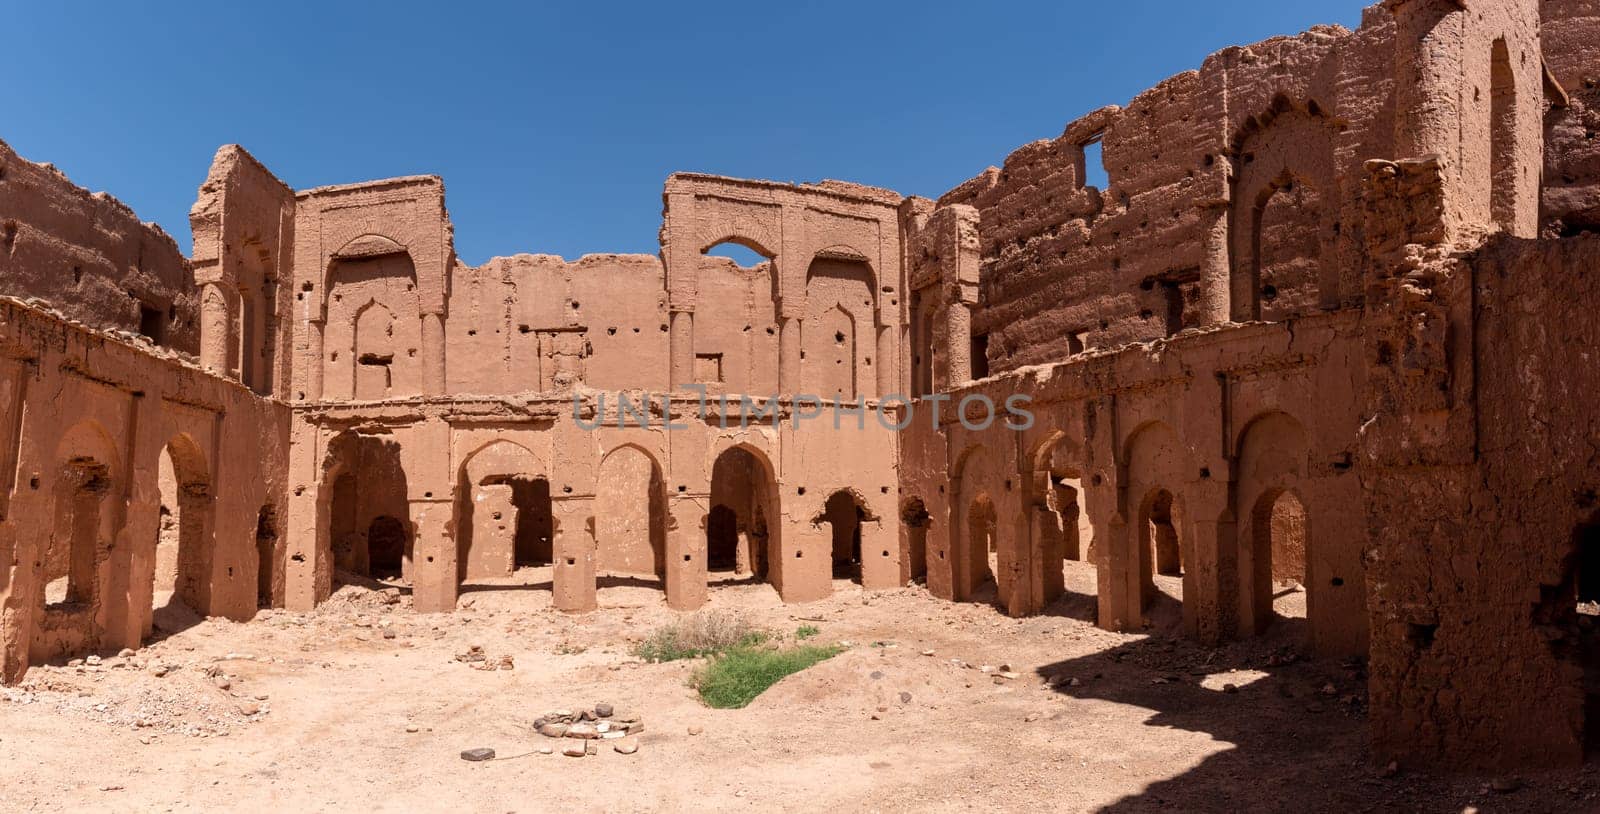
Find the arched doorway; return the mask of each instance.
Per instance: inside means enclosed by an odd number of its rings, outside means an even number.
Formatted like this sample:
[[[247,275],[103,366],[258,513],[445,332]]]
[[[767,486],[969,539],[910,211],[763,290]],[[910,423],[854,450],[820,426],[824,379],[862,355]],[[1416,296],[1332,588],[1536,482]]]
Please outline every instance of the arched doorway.
[[[902,527],[906,540],[904,547],[906,554],[907,577],[912,580],[921,580],[926,578],[927,570],[927,535],[931,522],[931,516],[927,510],[924,501],[918,497],[906,499],[901,512]]]
[[[711,510],[706,519],[707,568],[714,583],[748,579],[767,580],[779,586],[780,578],[775,529],[777,491],[771,470],[764,457],[746,447],[736,446],[723,451],[713,463],[711,485]]]
[[[1141,589],[1141,607],[1146,609],[1169,602],[1181,604],[1183,595],[1183,574],[1180,509],[1173,493],[1164,488],[1158,487],[1151,490],[1140,504],[1135,532],[1137,540]]]
[[[971,581],[975,594],[983,586],[994,583],[998,565],[997,516],[993,502],[986,492],[980,492],[970,504],[966,514],[966,538],[967,548],[966,557],[972,568]]]
[[[1275,618],[1306,618],[1308,597],[1306,592],[1307,518],[1303,504],[1293,490],[1278,488],[1263,492],[1252,511],[1250,520],[1252,565],[1253,630],[1258,633],[1266,629]]]
[[[87,421],[73,426],[59,441],[54,458],[58,465],[42,486],[52,498],[48,517],[44,521],[49,532],[36,566],[41,571],[42,589],[33,594],[34,609],[32,630],[12,632],[28,637],[29,661],[45,661],[67,653],[96,650],[102,637],[107,586],[101,581],[102,566],[121,524],[118,447],[99,423]]]
[[[153,607],[158,610],[177,602],[198,615],[209,611],[211,558],[209,539],[212,523],[210,485],[206,460],[196,444],[186,436],[177,436],[162,449],[158,466],[158,487],[160,498],[160,520],[156,550],[156,563],[152,595]]]
[[[393,528],[374,524],[378,517],[388,517],[402,524],[411,515],[406,474],[400,458],[400,444],[384,436],[344,432],[329,441],[324,490],[327,494],[328,554],[332,560],[335,582],[341,572],[358,577],[374,577],[372,532],[376,529],[389,534]],[[404,580],[410,577],[410,546],[401,545],[401,566],[395,576]],[[378,540],[380,547],[386,547],[380,556],[392,556],[393,537]],[[391,570],[393,563],[385,563],[383,571]]]
[[[1155,573],[1160,575],[1181,577],[1184,573],[1181,549],[1179,545],[1177,528],[1174,522],[1172,493],[1162,489],[1156,495],[1148,510],[1147,522]]]
[[[1033,610],[1038,610],[1064,596],[1074,603],[1063,609],[1077,616],[1096,618],[1097,603],[1086,601],[1098,595],[1098,573],[1089,550],[1092,542],[1092,530],[1082,506],[1081,470],[1083,458],[1081,446],[1059,430],[1037,450],[1033,458],[1029,499],[1033,512],[1032,521],[1035,534],[1035,550],[1029,554],[1039,558],[1038,579],[1043,592]]]
[[[832,574],[835,579],[848,579],[857,583],[861,582],[862,552],[862,523],[866,518],[867,514],[859,499],[848,490],[839,490],[830,495],[824,505],[823,513],[813,522],[825,522],[830,526],[832,539]]]
[[[611,450],[601,461],[597,488],[595,520],[598,569],[601,574],[612,577],[649,577],[665,586],[666,506],[665,481],[660,467],[653,456],[639,447],[628,445]]]
[[[545,462],[521,444],[507,440],[493,440],[478,448],[462,462],[457,481],[455,511],[458,577],[462,583],[501,580],[516,575],[518,580],[544,578],[542,573],[521,574],[522,569],[533,569],[552,565],[555,524],[550,483]]]
[[[974,445],[958,456],[950,478],[951,483],[949,553],[950,597],[956,601],[983,601],[998,600],[1005,605],[1004,586],[999,584],[996,568],[1000,566],[999,511],[991,491],[998,488],[1007,477],[1000,473],[994,463],[995,457],[986,447]],[[936,557],[929,567],[946,568]],[[930,572],[930,586],[936,586],[935,575]],[[993,582],[994,590],[987,588]]]

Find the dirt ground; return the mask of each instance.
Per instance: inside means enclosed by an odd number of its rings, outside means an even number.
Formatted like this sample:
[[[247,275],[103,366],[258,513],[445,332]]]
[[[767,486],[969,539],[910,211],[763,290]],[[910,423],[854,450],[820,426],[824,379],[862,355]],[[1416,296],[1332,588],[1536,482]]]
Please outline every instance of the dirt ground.
[[[1261,639],[1209,650],[1175,637],[1176,599],[1162,600],[1149,635],[1110,634],[1091,625],[1093,568],[1068,562],[1069,595],[1039,618],[1009,619],[986,604],[944,604],[917,587],[871,596],[844,580],[829,601],[783,606],[769,586],[734,582],[713,588],[711,607],[737,610],[764,627],[789,635],[802,624],[821,629],[816,641],[849,643],[846,653],[780,683],[743,710],[708,710],[688,685],[693,663],[644,664],[629,653],[634,642],[673,617],[654,584],[608,579],[598,612],[574,617],[550,609],[549,569],[526,569],[500,584],[468,585],[455,615],[415,615],[401,588],[346,586],[314,614],[265,611],[250,625],[186,617],[180,605],[158,613],[159,641],[130,656],[35,668],[21,686],[0,689],[0,808],[8,812],[86,810],[138,811],[335,810],[476,812],[750,810],[779,811],[1449,811],[1600,810],[1600,781],[1591,767],[1498,779],[1430,777],[1371,764],[1365,740],[1362,665],[1299,658],[1300,624],[1286,619]],[[559,743],[530,732],[531,721],[548,710],[590,707],[601,701],[644,720],[637,754],[619,754],[604,740],[597,756],[575,758],[535,751]],[[455,658],[475,646],[494,664],[509,655],[514,669],[483,670]],[[475,764],[458,756],[473,747],[492,747],[501,759]],[[1299,593],[1285,591],[1279,609],[1292,615]]]

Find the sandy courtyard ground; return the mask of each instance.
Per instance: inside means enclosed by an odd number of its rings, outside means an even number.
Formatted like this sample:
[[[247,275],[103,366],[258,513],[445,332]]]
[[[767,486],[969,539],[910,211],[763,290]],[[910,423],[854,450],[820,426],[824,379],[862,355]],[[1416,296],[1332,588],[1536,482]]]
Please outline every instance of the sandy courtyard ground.
[[[1091,626],[1093,570],[1068,563],[1070,595],[1041,617],[1010,620],[986,604],[943,604],[918,587],[869,596],[842,580],[829,601],[785,607],[767,585],[715,587],[711,607],[739,611],[761,626],[787,635],[803,624],[821,629],[817,641],[849,643],[846,653],[780,683],[742,711],[705,709],[687,683],[694,663],[643,664],[629,652],[636,640],[674,618],[655,587],[623,580],[601,590],[599,612],[575,617],[551,610],[547,569],[529,569],[500,585],[468,585],[456,615],[413,615],[401,590],[346,586],[314,614],[266,612],[251,624],[193,620],[170,608],[159,616],[166,638],[125,659],[108,655],[95,664],[40,666],[20,686],[0,689],[0,809],[7,811],[705,811],[1464,811],[1585,811],[1600,808],[1600,782],[1589,768],[1486,779],[1428,777],[1371,764],[1364,737],[1365,693],[1361,664],[1299,659],[1297,622],[1281,622],[1269,637],[1212,650],[1173,637],[1176,602],[1167,600],[1150,635],[1114,635]],[[637,754],[618,754],[606,740],[596,756],[577,758],[534,751],[553,744],[528,726],[546,710],[590,707],[599,701],[644,720]],[[515,669],[482,670],[455,658],[475,645],[494,663],[509,655]],[[458,755],[472,747],[494,747],[501,759],[471,764]]]

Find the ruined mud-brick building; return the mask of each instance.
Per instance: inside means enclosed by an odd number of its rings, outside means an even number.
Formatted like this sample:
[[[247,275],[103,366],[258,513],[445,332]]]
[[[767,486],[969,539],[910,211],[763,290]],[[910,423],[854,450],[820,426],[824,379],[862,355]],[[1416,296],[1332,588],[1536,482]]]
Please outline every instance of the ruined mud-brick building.
[[[1372,736],[1381,756],[1479,766],[1579,760],[1600,727],[1600,321],[1600,1],[1392,0],[1367,10],[1359,30],[1328,27],[1221,52],[1120,107],[1096,110],[933,200],[840,182],[795,185],[681,173],[666,180],[660,256],[508,256],[471,268],[456,259],[441,179],[414,177],[292,191],[238,146],[220,149],[192,212],[193,258],[122,206],[0,147],[0,469],[0,678],[18,680],[31,662],[142,643],[160,596],[241,621],[265,606],[307,610],[328,596],[340,571],[409,582],[418,612],[450,611],[463,584],[549,565],[555,607],[583,612],[617,579],[659,584],[672,608],[695,609],[725,579],[763,579],[787,601],[817,600],[847,577],[873,591],[918,580],[949,601],[992,596],[1009,614],[1037,613],[1064,592],[1064,563],[1092,569],[1101,626],[1137,631],[1162,595],[1180,599],[1182,630],[1208,644],[1257,634],[1273,621],[1276,584],[1303,583],[1308,647],[1319,654],[1369,658]],[[820,409],[805,393],[861,409],[865,419],[795,421]],[[1021,395],[1035,418],[1024,428],[980,414]],[[732,241],[767,258],[750,268],[706,252]],[[909,419],[899,432],[875,419],[876,409]],[[1104,164],[1104,189],[1086,182],[1091,163]]]

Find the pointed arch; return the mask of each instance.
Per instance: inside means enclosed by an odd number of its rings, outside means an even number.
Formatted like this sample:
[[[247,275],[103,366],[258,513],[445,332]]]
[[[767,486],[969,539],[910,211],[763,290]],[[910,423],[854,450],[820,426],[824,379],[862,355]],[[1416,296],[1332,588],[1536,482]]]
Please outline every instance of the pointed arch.
[[[667,511],[665,482],[662,468],[652,451],[636,443],[624,443],[609,450],[601,457],[596,492],[595,529],[599,572],[627,576],[651,576],[665,584]]]

